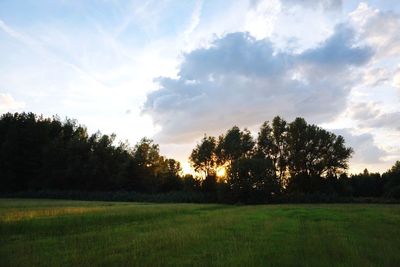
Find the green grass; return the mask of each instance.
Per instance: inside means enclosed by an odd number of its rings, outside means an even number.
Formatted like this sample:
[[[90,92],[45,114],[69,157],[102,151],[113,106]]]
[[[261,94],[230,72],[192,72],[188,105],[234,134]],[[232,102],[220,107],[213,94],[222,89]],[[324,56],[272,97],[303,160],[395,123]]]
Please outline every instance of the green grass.
[[[152,204],[42,200],[0,199],[0,266],[174,266],[178,265],[193,266],[400,266],[400,205],[373,205],[355,204],[325,205],[276,205],[242,206],[186,204]]]

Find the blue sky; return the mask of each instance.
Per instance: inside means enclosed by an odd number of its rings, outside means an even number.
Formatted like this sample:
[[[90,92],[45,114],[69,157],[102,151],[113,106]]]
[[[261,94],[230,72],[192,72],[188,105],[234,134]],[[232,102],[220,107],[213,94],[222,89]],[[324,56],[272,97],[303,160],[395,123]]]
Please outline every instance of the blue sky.
[[[205,1],[105,1],[30,1],[2,0],[0,6],[0,113],[30,111],[48,116],[57,114],[61,117],[75,118],[92,132],[116,133],[119,138],[134,144],[144,135],[153,138],[160,144],[161,152],[182,161],[188,171],[187,158],[195,143],[206,133],[218,135],[233,125],[247,127],[255,132],[261,123],[278,115],[290,120],[298,116],[343,135],[355,151],[351,164],[351,172],[357,172],[366,167],[373,171],[385,171],[400,157],[400,2],[396,1],[277,0]]]

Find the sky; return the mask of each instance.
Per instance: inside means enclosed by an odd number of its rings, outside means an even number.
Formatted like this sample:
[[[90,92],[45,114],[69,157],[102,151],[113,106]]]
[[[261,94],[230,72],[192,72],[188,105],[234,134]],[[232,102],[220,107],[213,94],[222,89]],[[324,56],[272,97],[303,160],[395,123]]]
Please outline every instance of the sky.
[[[400,1],[280,0],[179,0],[129,1],[107,0],[98,1],[56,0],[0,0],[0,114],[8,112],[33,112],[47,116],[57,115],[61,118],[73,118],[88,128],[89,134],[99,130],[105,134],[117,133],[118,140],[128,140],[132,146],[146,135],[160,145],[161,154],[180,160],[186,173],[190,171],[188,157],[194,146],[205,134],[219,135],[234,125],[248,128],[255,134],[262,123],[278,115],[290,121],[299,116],[304,117],[307,121],[344,136],[347,144],[356,151],[350,161],[350,172],[355,173],[367,168],[371,171],[385,171],[400,158]]]

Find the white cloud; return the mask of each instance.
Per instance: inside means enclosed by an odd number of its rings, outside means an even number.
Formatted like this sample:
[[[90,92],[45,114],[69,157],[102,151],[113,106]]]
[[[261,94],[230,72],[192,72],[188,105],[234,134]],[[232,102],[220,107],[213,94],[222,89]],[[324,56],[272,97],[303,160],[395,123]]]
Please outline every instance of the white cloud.
[[[251,7],[249,8],[244,21],[244,31],[248,31],[252,36],[258,39],[262,39],[268,37],[270,37],[274,30],[276,21],[278,18],[278,16],[281,12],[281,3],[277,0],[273,1],[259,1],[256,3],[252,3]]]
[[[389,165],[393,163],[393,158],[388,159],[389,153],[384,149],[379,146],[376,142],[374,136],[370,133],[363,133],[359,134],[355,133],[353,129],[336,129],[332,131],[343,136],[346,141],[346,145],[352,147],[354,151],[349,163],[350,167],[350,173],[356,173],[360,172],[367,167],[371,171],[381,171],[386,169]]]
[[[373,46],[376,51],[375,55],[377,58],[388,57],[396,57],[400,56],[400,15],[389,11],[384,12],[377,9],[372,8],[365,3],[360,3],[356,10],[350,14],[350,18],[359,30],[361,38],[370,45]]]
[[[400,130],[400,111],[386,112],[382,111],[379,104],[374,102],[362,102],[358,103],[352,103],[349,108],[349,114],[352,118],[358,122],[358,128],[368,128],[372,129],[381,128]]]
[[[368,119],[377,117],[380,113],[380,111],[378,108],[376,103],[370,102],[368,103],[362,102],[360,103],[355,103],[351,105],[350,112],[350,116],[354,119],[363,121]]]
[[[162,129],[156,138],[165,143],[190,142],[205,132],[212,134],[237,124],[249,127],[256,125],[276,115],[282,115],[290,120],[296,116],[303,116],[315,123],[329,121],[344,110],[347,96],[354,81],[352,75],[353,69],[365,64],[371,56],[370,48],[357,46],[353,42],[352,30],[340,24],[336,29],[334,34],[314,48],[308,49],[299,54],[276,52],[268,39],[257,40],[247,33],[237,33],[229,34],[213,42],[209,48],[198,49],[186,54],[179,70],[179,77],[175,79],[163,77],[159,78],[160,89],[149,94],[143,112],[152,116],[156,124],[160,125]]]
[[[304,0],[300,1],[294,0],[281,0],[282,3],[286,5],[297,5],[302,6],[308,8],[316,9],[320,9],[324,11],[340,11],[342,7],[342,0],[317,0],[319,1],[313,0]]]
[[[393,79],[392,83],[395,88],[397,88],[397,89],[400,93],[400,68],[394,73],[393,78]]]
[[[376,87],[386,83],[389,81],[392,74],[388,69],[380,67],[371,67],[364,72],[363,80],[363,84],[366,86],[371,87]]]
[[[5,93],[0,93],[0,113],[10,112],[17,111],[25,107],[25,103],[24,102],[16,101],[12,96],[12,95]]]
[[[352,164],[364,163],[365,164],[378,163],[382,161],[382,157],[386,156],[387,152],[376,145],[374,139],[373,135],[369,133],[358,134],[352,133],[352,129],[335,129],[334,132],[341,135],[345,138],[347,145],[353,148],[355,152],[351,160]]]

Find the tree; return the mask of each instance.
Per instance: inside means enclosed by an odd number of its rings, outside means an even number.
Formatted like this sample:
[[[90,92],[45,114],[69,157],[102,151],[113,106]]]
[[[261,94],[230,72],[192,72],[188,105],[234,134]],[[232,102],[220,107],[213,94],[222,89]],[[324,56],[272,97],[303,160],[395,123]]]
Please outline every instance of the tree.
[[[384,193],[386,197],[395,198],[400,198],[400,161],[396,161],[396,162],[391,168],[391,169],[386,172],[382,175],[385,184],[384,187]]]
[[[225,135],[221,135],[218,140],[218,144],[216,148],[216,153],[218,160],[218,164],[222,165],[228,164],[228,168],[234,161],[240,158],[248,158],[252,156],[255,143],[253,139],[249,130],[245,129],[242,131],[236,126],[229,129]]]
[[[351,181],[353,192],[353,196],[358,197],[380,197],[383,193],[383,188],[384,184],[380,174],[378,173],[370,173],[366,168],[362,173],[354,175],[351,176]]]
[[[201,141],[196,146],[193,150],[189,158],[191,164],[196,172],[202,172],[204,175],[204,177],[208,177],[210,175],[215,176],[216,166],[216,157],[215,155],[216,141],[214,137],[208,136],[205,135]]]
[[[146,138],[142,138],[139,143],[136,144],[133,151],[133,156],[137,164],[144,167],[153,168],[158,164],[160,157],[159,150],[159,146],[156,144],[154,144],[153,140]]]
[[[158,191],[165,192],[181,190],[183,186],[182,179],[181,181],[180,174],[182,170],[181,167],[180,162],[173,159],[164,159],[164,157],[161,157],[160,166],[159,164],[159,169],[157,172],[158,177],[159,177],[158,185],[160,189]]]
[[[292,186],[306,192],[317,190],[320,183],[320,178],[325,177],[336,177],[345,171],[348,167],[348,161],[353,151],[351,148],[345,146],[345,142],[343,136],[337,136],[315,125],[310,125],[302,118],[296,118],[293,122],[288,125],[287,143],[288,165]],[[298,183],[295,187],[293,182]]]
[[[285,177],[287,169],[287,123],[278,116],[273,119],[272,128],[267,120],[263,123],[258,134],[257,143],[257,154],[262,157],[271,160],[275,178],[280,184],[282,189],[285,185]]]
[[[240,201],[247,202],[253,190],[253,186],[256,181],[264,178],[261,173],[256,173],[260,169],[255,170],[256,164],[252,161],[254,154],[254,148],[255,144],[249,130],[245,129],[242,132],[236,125],[227,131],[225,135],[221,135],[218,140],[218,144],[216,148],[217,162],[221,165],[227,167],[227,182],[234,194],[234,198]],[[260,163],[261,159],[257,162]]]
[[[104,135],[98,132],[89,137],[86,128],[78,124],[75,120],[67,119],[62,122],[58,117],[46,118],[30,113],[7,114],[0,115],[0,191],[11,192],[29,190],[71,190],[94,191],[132,190],[140,192],[154,192],[176,190],[181,189],[180,170],[180,163],[172,159],[166,159],[160,155],[158,145],[154,144],[152,140],[144,138],[133,149],[126,143],[121,143],[117,146],[114,145],[116,135]]]
[[[322,176],[328,174],[335,175],[348,168],[348,161],[353,151],[351,148],[345,147],[344,137],[338,136],[314,125],[308,125],[303,118],[296,118],[296,120],[289,124],[288,133],[288,162],[290,172],[294,175],[304,173],[310,176]]]
[[[172,159],[165,159],[159,152],[159,146],[152,141],[151,139],[143,138],[135,147],[133,151],[133,157],[135,162],[138,167],[138,176],[141,177],[139,187],[146,192],[164,192],[181,188],[181,184],[178,180],[179,174],[181,170],[180,163]]]
[[[235,200],[246,203],[251,202],[257,203],[264,202],[270,198],[272,194],[279,192],[279,186],[274,178],[274,170],[272,166],[272,162],[268,159],[256,157],[251,158],[241,158],[233,162],[231,168],[229,179],[229,183],[233,192]]]

